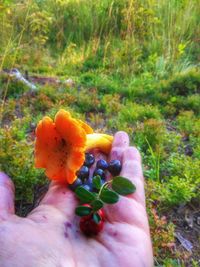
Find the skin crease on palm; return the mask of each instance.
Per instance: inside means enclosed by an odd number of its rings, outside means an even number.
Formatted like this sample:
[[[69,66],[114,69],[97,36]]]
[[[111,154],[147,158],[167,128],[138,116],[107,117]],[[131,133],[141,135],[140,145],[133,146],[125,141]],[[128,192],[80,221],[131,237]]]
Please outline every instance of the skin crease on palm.
[[[117,132],[114,138],[111,152],[109,156],[109,160],[118,159],[122,161],[122,168],[121,175],[130,179],[136,186],[136,193],[121,198],[117,204],[105,206],[105,221],[103,230],[95,237],[90,238],[86,237],[80,232],[79,225],[79,217],[74,215],[74,210],[77,204],[74,194],[67,187],[54,182],[51,185],[48,191],[38,207],[33,210],[26,218],[20,218],[14,214],[14,185],[8,176],[0,172],[0,267],[96,267],[100,266],[105,267],[149,267],[153,266],[152,246],[150,237],[148,220],[146,215],[144,185],[140,155],[136,148],[129,146],[129,139],[126,133],[122,132]],[[96,159],[105,158],[105,156],[93,150]]]

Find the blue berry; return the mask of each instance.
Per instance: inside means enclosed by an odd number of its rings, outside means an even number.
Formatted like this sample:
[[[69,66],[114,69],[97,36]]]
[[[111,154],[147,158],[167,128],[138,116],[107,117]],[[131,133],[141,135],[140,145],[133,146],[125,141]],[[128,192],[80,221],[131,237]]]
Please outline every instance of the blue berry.
[[[74,183],[70,184],[69,187],[73,192],[78,186],[82,186],[82,182],[80,178],[77,178]]]
[[[101,178],[101,185],[103,185],[106,181],[106,179],[105,178]]]
[[[81,186],[83,187],[83,188],[89,191],[91,191],[91,187],[89,185],[85,184]]]
[[[105,161],[107,160],[101,159],[97,161],[96,167],[97,169],[101,169],[104,170],[108,168],[108,163]]]
[[[93,154],[87,153],[85,155],[85,160],[84,165],[88,167],[90,167],[94,164],[95,160],[95,156],[94,158]]]
[[[100,169],[96,169],[93,174],[93,177],[97,176],[97,175],[101,177],[103,179],[105,179],[105,174],[104,170],[103,170],[99,168]]]
[[[87,181],[83,184],[89,186],[90,190],[89,188],[89,191],[93,191],[93,186],[92,179],[91,176],[88,180],[87,178]]]
[[[82,166],[79,170],[77,174],[77,176],[83,180],[88,178],[89,176],[89,170],[87,166]]]
[[[121,171],[122,165],[121,167],[121,162],[118,160],[113,160],[109,163],[108,170],[113,176],[119,175]]]

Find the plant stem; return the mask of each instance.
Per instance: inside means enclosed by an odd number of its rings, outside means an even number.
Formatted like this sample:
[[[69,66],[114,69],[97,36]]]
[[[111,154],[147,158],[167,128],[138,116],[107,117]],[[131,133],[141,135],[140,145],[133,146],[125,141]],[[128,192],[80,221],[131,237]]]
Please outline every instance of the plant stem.
[[[98,194],[97,199],[99,199],[101,194],[102,190],[109,185],[112,181],[113,180],[108,180],[110,181],[105,182],[101,187]]]

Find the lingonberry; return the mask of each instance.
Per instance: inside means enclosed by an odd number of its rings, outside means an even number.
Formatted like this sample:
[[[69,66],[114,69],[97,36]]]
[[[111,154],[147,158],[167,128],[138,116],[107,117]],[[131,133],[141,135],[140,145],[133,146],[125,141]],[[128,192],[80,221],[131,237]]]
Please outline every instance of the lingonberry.
[[[98,223],[96,222],[95,221],[93,217],[93,213],[89,215],[85,216],[82,217],[80,221],[80,228],[83,233],[88,236],[96,235],[100,232],[102,231],[104,224],[104,215],[102,210],[100,210],[97,212],[100,218],[99,222]],[[89,207],[91,206],[89,205],[85,204]]]

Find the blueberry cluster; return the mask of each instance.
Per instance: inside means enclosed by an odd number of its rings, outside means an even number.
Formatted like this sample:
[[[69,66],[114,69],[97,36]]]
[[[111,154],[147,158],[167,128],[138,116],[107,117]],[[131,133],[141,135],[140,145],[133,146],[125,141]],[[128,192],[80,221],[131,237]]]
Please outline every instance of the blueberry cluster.
[[[96,190],[97,189],[93,188],[93,182],[92,184],[93,177],[98,176],[100,176],[102,185],[104,182],[105,184],[106,174],[107,170],[112,176],[118,176],[121,170],[121,162],[118,160],[113,160],[108,163],[106,160],[102,159],[98,160],[96,164],[96,167],[91,177],[90,176],[90,167],[95,163],[95,159],[94,155],[90,153],[86,153],[85,156],[85,161],[83,165],[79,170],[77,173],[77,177],[76,181],[72,184],[71,183],[70,188],[73,192],[77,187],[81,186],[85,188],[87,190],[92,192]]]

